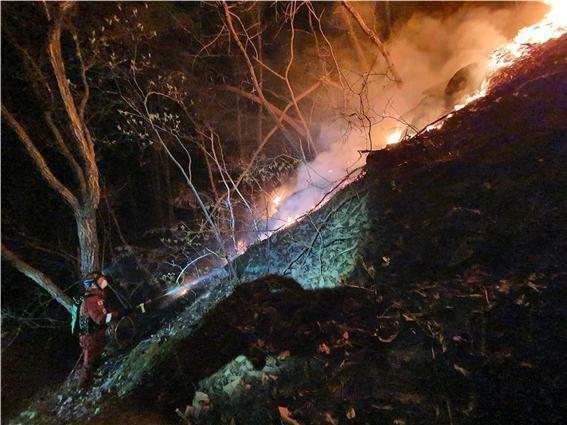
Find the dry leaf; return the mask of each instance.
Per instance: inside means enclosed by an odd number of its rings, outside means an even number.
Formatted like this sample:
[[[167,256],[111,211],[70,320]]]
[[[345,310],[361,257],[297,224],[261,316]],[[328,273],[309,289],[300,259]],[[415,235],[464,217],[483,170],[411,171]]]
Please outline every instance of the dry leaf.
[[[331,350],[330,350],[329,346],[328,346],[324,343],[323,343],[318,346],[318,352],[321,353],[330,354]]]
[[[453,365],[453,366],[456,371],[460,372],[463,376],[467,376],[469,372],[467,370],[456,364]]]
[[[527,286],[532,289],[536,291],[536,292],[540,292],[540,288],[541,289],[546,287],[543,285],[537,285],[531,282],[527,284]]]
[[[265,383],[271,381],[275,382],[276,381],[277,381],[279,377],[276,375],[267,373],[263,373],[262,376],[262,382]]]
[[[396,339],[399,333],[395,333],[389,337],[383,338],[382,337],[378,335],[379,340],[382,342],[386,343],[390,343]]]
[[[290,415],[289,411],[286,407],[282,406],[278,406],[278,411],[283,422],[286,423],[293,425],[301,425],[301,424],[290,417]]]
[[[350,421],[350,419],[354,419],[356,417],[356,413],[354,409],[355,408],[351,408],[346,412],[346,416]]]
[[[339,425],[339,421],[331,416],[328,412],[326,412],[323,417],[324,423],[328,425]]]

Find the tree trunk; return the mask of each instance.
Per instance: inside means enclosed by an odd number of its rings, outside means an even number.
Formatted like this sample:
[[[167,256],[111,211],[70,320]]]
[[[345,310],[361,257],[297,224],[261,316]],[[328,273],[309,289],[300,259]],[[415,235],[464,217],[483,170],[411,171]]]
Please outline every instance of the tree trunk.
[[[168,159],[164,155],[162,150],[160,150],[160,156],[161,166],[163,167],[164,175],[164,181],[166,188],[166,195],[167,221],[167,226],[169,227],[173,225],[174,219],[174,212],[172,200],[173,200],[173,193],[171,185],[171,180],[170,163]]]
[[[27,153],[38,171],[51,188],[55,190],[73,211],[77,226],[80,257],[80,270],[82,275],[100,269],[99,242],[97,235],[96,213],[100,199],[99,171],[97,166],[93,140],[84,115],[86,104],[90,93],[84,64],[79,54],[84,91],[77,109],[74,91],[67,75],[61,42],[64,19],[76,5],[72,2],[54,2],[52,9],[55,13],[49,28],[46,53],[54,75],[44,75],[39,67],[34,67],[37,75],[27,74],[28,79],[33,88],[35,79],[40,79],[46,84],[49,94],[47,101],[52,106],[44,111],[43,116],[54,138],[55,146],[67,161],[66,165],[70,167],[78,181],[79,190],[76,194],[62,181],[57,178],[37,144],[25,127],[23,122],[15,116],[2,104],[2,116],[12,128],[25,148]],[[72,302],[48,277],[19,258],[6,248],[2,247],[2,255],[13,263],[15,267],[51,294],[57,301],[70,310]],[[60,109],[65,116],[59,120],[50,111]],[[21,49],[27,61],[30,56],[25,50]],[[68,126],[68,131],[63,130],[63,125]],[[60,96],[50,96],[55,92]],[[42,97],[38,91],[38,98]]]
[[[263,56],[262,52],[263,48],[262,31],[262,3],[258,2],[256,6],[256,17],[258,28],[257,45],[259,63],[263,63]],[[263,124],[262,120],[263,114],[263,105],[259,102],[257,113],[257,146],[260,146],[263,140]],[[263,90],[263,67],[259,64],[258,73],[259,85]]]
[[[151,161],[151,184],[153,188],[153,204],[155,217],[154,218],[154,222],[158,228],[164,227],[166,226],[164,216],[164,199],[161,184],[161,171],[162,167],[159,146],[153,149]]]
[[[99,243],[97,233],[96,213],[94,210],[90,211],[79,210],[75,212],[75,216],[77,224],[78,235],[80,250],[80,271],[83,276],[93,271],[99,270],[100,266],[99,259]]]

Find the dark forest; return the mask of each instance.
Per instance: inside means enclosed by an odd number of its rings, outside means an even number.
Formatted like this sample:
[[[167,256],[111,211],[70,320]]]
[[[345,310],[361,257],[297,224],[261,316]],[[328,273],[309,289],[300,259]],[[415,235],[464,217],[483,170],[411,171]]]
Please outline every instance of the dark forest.
[[[103,2],[9,1],[1,3],[2,77],[1,211],[2,227],[2,422],[17,424],[460,424],[562,424],[566,422],[567,270],[567,170],[567,14],[563,2],[539,2],[311,2]]]

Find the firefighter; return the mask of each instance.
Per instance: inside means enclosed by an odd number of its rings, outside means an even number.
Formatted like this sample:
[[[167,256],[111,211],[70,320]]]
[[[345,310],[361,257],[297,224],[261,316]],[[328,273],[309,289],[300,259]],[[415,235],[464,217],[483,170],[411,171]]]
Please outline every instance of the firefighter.
[[[121,315],[118,311],[110,311],[105,304],[105,289],[108,285],[108,282],[103,274],[99,272],[92,272],[86,276],[83,282],[85,293],[83,300],[79,308],[79,326],[80,344],[82,348],[83,363],[80,375],[79,384],[82,389],[89,389],[92,384],[94,373],[106,345],[106,328],[112,320],[118,319]]]

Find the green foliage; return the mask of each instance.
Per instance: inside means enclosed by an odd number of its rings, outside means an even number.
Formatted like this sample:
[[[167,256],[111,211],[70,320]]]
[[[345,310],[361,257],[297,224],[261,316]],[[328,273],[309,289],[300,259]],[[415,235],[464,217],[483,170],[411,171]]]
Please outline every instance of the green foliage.
[[[268,182],[280,181],[296,168],[300,164],[300,160],[287,155],[280,155],[274,158],[258,161],[249,174],[244,179],[247,184],[262,187]]]

